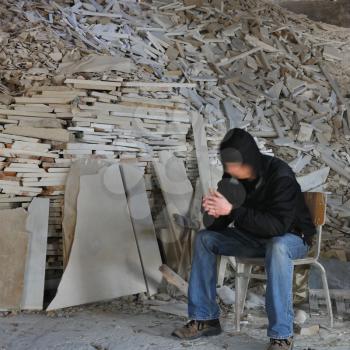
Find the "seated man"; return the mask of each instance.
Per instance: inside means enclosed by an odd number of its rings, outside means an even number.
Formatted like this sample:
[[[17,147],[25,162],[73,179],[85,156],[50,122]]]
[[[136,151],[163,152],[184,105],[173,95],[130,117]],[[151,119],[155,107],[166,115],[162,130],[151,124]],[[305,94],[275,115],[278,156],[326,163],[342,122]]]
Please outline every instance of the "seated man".
[[[293,297],[292,293],[293,279],[293,259],[303,258],[307,255],[313,236],[316,232],[299,185],[291,168],[283,161],[274,157],[261,154],[252,136],[244,130],[236,128],[230,130],[225,136],[220,145],[220,155],[224,168],[223,178],[235,178],[244,187],[246,194],[243,204],[237,207],[227,200],[230,196],[216,191],[204,197],[202,205],[205,211],[203,221],[206,229],[200,230],[196,235],[188,295],[188,312],[190,321],[183,327],[174,331],[172,334],[182,339],[194,339],[203,336],[216,335],[221,332],[219,317],[219,307],[216,301],[217,255],[244,257],[265,257],[267,277],[266,300],[266,310],[269,322],[267,334],[270,339],[268,350],[290,350],[293,346]],[[235,227],[229,227],[232,221]]]

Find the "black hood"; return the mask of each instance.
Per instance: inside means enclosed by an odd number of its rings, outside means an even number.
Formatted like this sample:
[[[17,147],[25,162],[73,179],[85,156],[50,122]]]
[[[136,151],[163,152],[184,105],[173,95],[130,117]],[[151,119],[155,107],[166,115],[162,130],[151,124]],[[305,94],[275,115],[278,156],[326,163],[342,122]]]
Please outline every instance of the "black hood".
[[[242,129],[238,128],[234,128],[229,130],[224,137],[220,144],[219,148],[221,161],[224,165],[225,162],[238,162],[250,165],[254,170],[257,177],[260,177],[262,172],[262,155],[254,139],[251,134]]]

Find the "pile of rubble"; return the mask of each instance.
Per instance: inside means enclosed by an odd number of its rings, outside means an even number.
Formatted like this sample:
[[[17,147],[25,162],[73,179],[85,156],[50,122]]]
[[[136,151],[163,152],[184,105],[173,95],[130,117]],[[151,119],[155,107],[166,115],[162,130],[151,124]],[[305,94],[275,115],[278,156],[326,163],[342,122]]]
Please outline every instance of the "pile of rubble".
[[[350,53],[349,30],[313,22],[304,17],[290,13],[274,5],[257,0],[205,1],[200,0],[136,2],[126,1],[77,1],[72,7],[63,1],[34,1],[18,2],[7,0],[0,4],[0,135],[1,203],[28,203],[33,196],[48,196],[52,199],[63,195],[65,177],[73,159],[84,157],[115,159],[134,158],[144,165],[154,197],[150,196],[153,214],[158,210],[160,192],[154,179],[151,161],[160,150],[168,150],[184,160],[193,187],[198,171],[203,182],[213,185],[214,174],[204,182],[203,160],[218,167],[217,146],[226,130],[235,127],[247,128],[256,138],[263,152],[273,154],[287,160],[296,173],[303,190],[329,191],[327,230],[324,238],[327,254],[348,260],[350,252],[350,194],[347,189],[350,178],[350,106],[347,94],[350,84],[349,63]],[[194,109],[204,118],[199,127],[205,127],[208,150],[195,147],[197,127],[192,118]],[[55,233],[60,227],[59,215],[53,220]],[[157,227],[164,228],[164,222]]]

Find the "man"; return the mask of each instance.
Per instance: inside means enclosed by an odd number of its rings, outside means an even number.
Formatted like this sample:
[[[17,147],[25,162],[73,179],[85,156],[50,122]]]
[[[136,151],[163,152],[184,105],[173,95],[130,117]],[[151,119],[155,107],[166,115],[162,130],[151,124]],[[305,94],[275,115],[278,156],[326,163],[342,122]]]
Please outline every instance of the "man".
[[[299,185],[291,168],[283,161],[275,157],[261,154],[252,136],[244,130],[236,128],[230,130],[225,136],[220,145],[220,155],[224,170],[223,178],[235,178],[244,187],[246,194],[243,204],[238,207],[226,199],[230,197],[217,191],[204,197],[202,205],[205,212],[203,219],[206,229],[200,230],[196,235],[188,295],[188,312],[190,321],[183,327],[174,331],[172,334],[182,339],[194,339],[202,336],[217,335],[221,333],[219,318],[219,307],[216,301],[217,255],[244,257],[265,257],[267,277],[266,300],[266,309],[269,323],[267,334],[270,339],[268,350],[291,350],[293,346],[293,265],[292,260],[305,257],[311,245],[312,237],[316,232]]]

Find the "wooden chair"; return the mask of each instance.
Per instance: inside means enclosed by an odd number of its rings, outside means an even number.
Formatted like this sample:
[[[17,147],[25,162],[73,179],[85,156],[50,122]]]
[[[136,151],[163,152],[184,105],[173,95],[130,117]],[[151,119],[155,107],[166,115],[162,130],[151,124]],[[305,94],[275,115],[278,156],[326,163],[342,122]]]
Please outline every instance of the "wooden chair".
[[[320,253],[321,245],[322,227],[325,223],[326,203],[326,194],[319,192],[305,192],[304,194],[306,203],[309,209],[312,219],[317,231],[315,249],[312,250],[313,254],[312,255],[302,259],[297,259],[293,261],[294,266],[297,265],[313,265],[320,271],[322,279],[324,294],[325,294],[330,326],[333,327],[333,314],[330,296],[325,269],[318,260]],[[223,259],[222,258],[219,274],[221,281],[218,281],[219,286],[223,281],[223,277],[227,262],[231,264],[236,268],[235,289],[235,328],[238,333],[240,330],[240,323],[241,315],[243,312],[250,278],[261,279],[266,279],[266,275],[256,274],[251,273],[253,266],[264,266],[265,262],[263,258],[240,258],[228,257]]]

